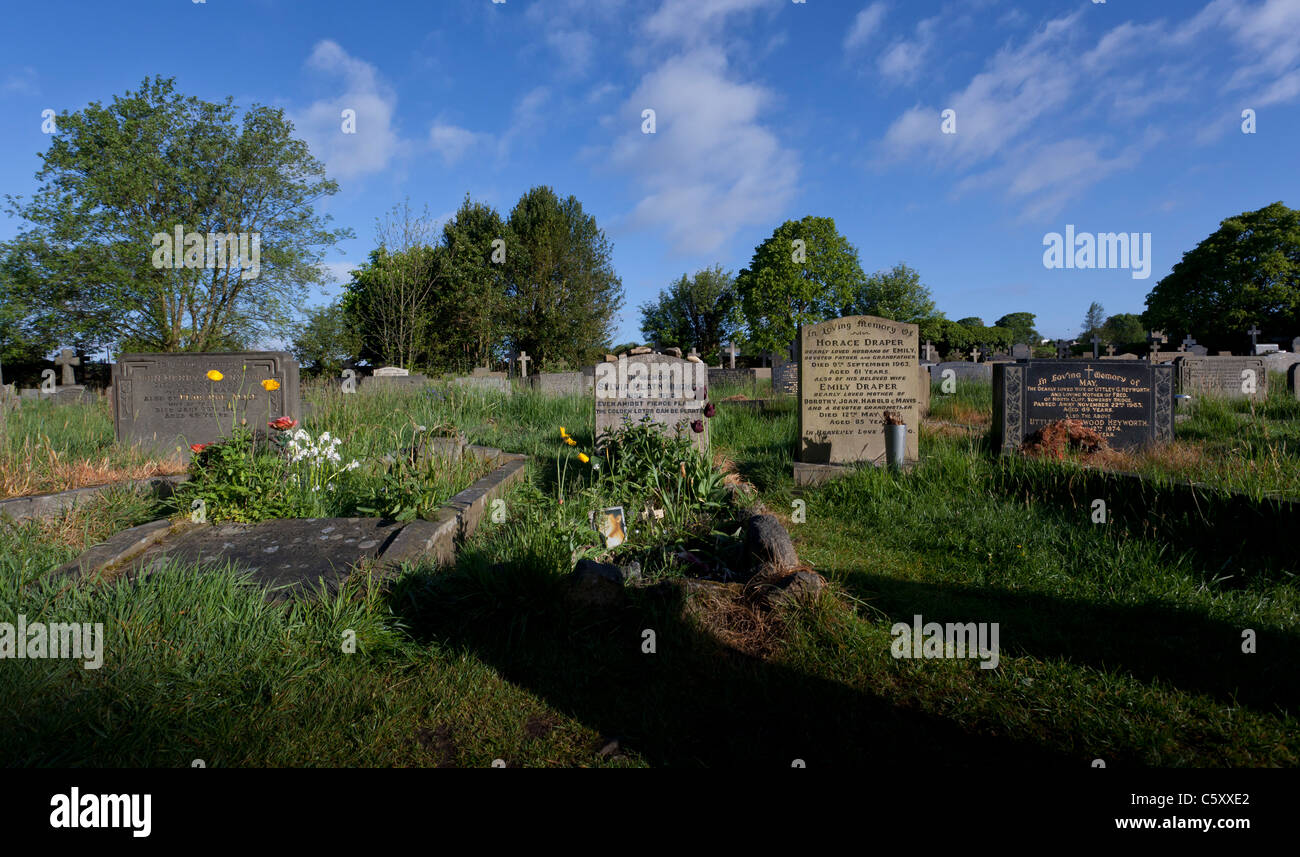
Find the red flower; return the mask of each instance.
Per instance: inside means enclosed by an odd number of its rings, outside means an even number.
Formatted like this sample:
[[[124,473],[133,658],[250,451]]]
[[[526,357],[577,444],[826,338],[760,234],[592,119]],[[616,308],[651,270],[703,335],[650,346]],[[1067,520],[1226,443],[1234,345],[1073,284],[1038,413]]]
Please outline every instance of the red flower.
[[[200,453],[211,444],[205,443],[196,443],[190,445],[190,449],[195,453]]]
[[[696,420],[691,423],[691,427],[694,433],[702,433],[704,430],[704,425],[703,420]]]
[[[711,402],[707,402],[703,409],[703,413],[706,418],[712,418],[716,412],[716,406]]]
[[[287,431],[293,429],[298,425],[298,421],[285,416],[277,419],[267,424],[270,428],[281,431]]]

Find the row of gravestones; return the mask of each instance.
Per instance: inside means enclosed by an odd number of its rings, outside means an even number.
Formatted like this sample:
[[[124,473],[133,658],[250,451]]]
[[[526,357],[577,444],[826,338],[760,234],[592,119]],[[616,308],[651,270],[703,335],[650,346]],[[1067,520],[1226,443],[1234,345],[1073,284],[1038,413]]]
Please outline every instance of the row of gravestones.
[[[892,410],[908,427],[906,458],[917,458],[916,430],[928,407],[931,377],[917,361],[917,326],[868,316],[852,316],[802,328],[796,361],[784,361],[773,368],[774,388],[793,380],[799,400],[801,462],[829,464],[879,460],[883,454],[883,413]],[[1014,445],[1041,425],[1056,419],[1080,419],[1121,448],[1171,437],[1173,390],[1260,397],[1267,393],[1267,374],[1261,357],[1192,357],[1181,353],[1172,365],[1145,361],[1036,361],[982,364],[994,383],[995,420],[1004,443]],[[255,426],[282,417],[302,419],[297,363],[283,352],[237,352],[216,354],[125,354],[113,368],[112,404],[118,440],[163,447],[210,441],[243,418]],[[630,354],[567,376],[565,393],[588,389],[596,394],[597,432],[644,415],[675,432],[688,425],[695,441],[707,444],[707,432],[695,430],[710,381],[710,370],[697,360],[666,354]],[[365,383],[423,383],[428,379],[386,366]],[[1290,387],[1296,391],[1299,363],[1290,371]]]

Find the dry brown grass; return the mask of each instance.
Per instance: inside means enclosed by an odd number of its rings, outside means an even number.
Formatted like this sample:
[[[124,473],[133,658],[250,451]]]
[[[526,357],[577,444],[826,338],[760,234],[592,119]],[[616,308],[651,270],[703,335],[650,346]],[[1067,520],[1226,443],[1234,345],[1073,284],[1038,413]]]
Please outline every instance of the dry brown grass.
[[[703,580],[691,580],[686,584],[688,592],[685,602],[686,614],[703,629],[725,646],[753,657],[768,660],[782,649],[786,629],[783,606],[772,597],[783,588],[782,583],[797,572],[812,570],[808,565],[802,565],[791,569],[776,569],[757,575],[746,583],[726,583]]]
[[[138,453],[124,454],[119,450],[94,458],[70,457],[55,450],[47,437],[24,438],[21,447],[0,451],[0,499],[55,492],[115,482],[182,473],[186,471],[186,464],[178,459],[149,459]]]

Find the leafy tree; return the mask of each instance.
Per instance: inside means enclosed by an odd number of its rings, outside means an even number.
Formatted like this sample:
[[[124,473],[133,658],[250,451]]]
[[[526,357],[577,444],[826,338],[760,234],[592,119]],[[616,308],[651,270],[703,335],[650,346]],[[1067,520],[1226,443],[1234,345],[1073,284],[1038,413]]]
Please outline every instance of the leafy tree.
[[[107,107],[95,101],[79,112],[61,114],[36,179],[44,182],[30,203],[9,196],[10,213],[30,224],[0,250],[5,273],[13,277],[6,290],[24,297],[29,329],[42,330],[50,341],[75,342],[86,348],[108,344],[160,351],[211,350],[249,344],[278,335],[288,327],[310,284],[323,282],[320,261],[326,247],[351,234],[346,230],[328,230],[311,206],[338,189],[303,141],[295,139],[281,109],[255,105],[238,118],[231,99],[214,104],[178,94],[173,79],[145,79],[140,89],[115,98]],[[260,260],[250,265],[253,249],[245,244],[247,257],[211,267],[173,267],[188,248],[174,246],[170,268],[154,236],[173,236],[177,227],[206,236],[242,233],[260,235]],[[208,262],[203,251],[193,261]]]
[[[1118,346],[1135,346],[1144,342],[1147,332],[1139,315],[1126,313],[1110,316],[1101,327],[1100,337],[1108,344],[1112,344]]]
[[[1004,315],[995,322],[995,326],[1010,330],[1014,344],[1036,344],[1040,341],[1041,337],[1034,327],[1036,319],[1035,314],[1027,312],[1017,312]]]
[[[920,340],[934,339],[941,335],[943,314],[937,310],[929,289],[920,282],[919,272],[900,262],[889,270],[877,271],[868,278],[863,288],[845,310],[845,314],[865,314],[918,325]]]
[[[581,204],[573,195],[561,200],[550,187],[535,187],[525,193],[511,212],[508,223],[513,242],[506,245],[505,278],[506,307],[504,332],[512,350],[525,350],[541,365],[560,360],[574,364],[588,357],[593,347],[608,342],[612,334],[612,323],[624,290],[611,262],[612,247],[592,216],[585,214]]]
[[[348,362],[357,357],[361,349],[361,333],[351,321],[344,309],[342,301],[336,301],[325,306],[307,309],[305,322],[301,325],[291,347],[293,353],[302,366],[309,367],[322,374],[337,376]]]
[[[494,240],[501,239],[503,252],[516,243],[507,225],[496,210],[485,204],[472,202],[467,194],[460,209],[443,227],[440,251],[436,258],[438,286],[434,316],[439,322],[433,341],[428,344],[434,366],[464,370],[487,363],[502,344],[506,310],[505,264],[493,262]]]
[[[1085,315],[1081,328],[1080,339],[1090,339],[1094,333],[1099,333],[1105,322],[1105,316],[1104,309],[1100,303],[1093,301],[1090,305]]]
[[[985,327],[984,321],[978,317],[967,317],[957,320],[956,324],[972,329],[981,329]]]
[[[428,363],[428,347],[436,317],[432,312],[435,294],[435,227],[426,210],[413,215],[408,202],[404,202],[376,221],[377,248],[371,252],[367,263],[354,271],[349,287],[348,313],[355,318],[364,338],[364,356],[373,361],[407,368]]]
[[[641,305],[640,310],[642,318],[641,331],[644,336],[663,347],[680,347],[685,352],[694,347],[708,361],[714,361],[721,352],[723,344],[738,337],[740,323],[739,300],[733,275],[719,266],[697,272],[689,278],[684,274],[665,291],[661,291],[657,299]]]
[[[1148,295],[1142,319],[1146,327],[1172,332],[1189,331],[1206,344],[1239,342],[1242,332],[1254,322],[1268,329],[1291,330],[1300,327],[1300,212],[1277,202],[1256,211],[1246,212],[1222,221],[1219,229],[1185,254],[1166,277],[1159,281]]]
[[[833,219],[808,216],[799,221],[785,221],[772,235],[756,248],[749,267],[738,273],[736,281],[745,321],[752,345],[759,350],[780,353],[794,338],[798,326],[833,318],[865,288],[865,281],[856,250],[836,229]]]

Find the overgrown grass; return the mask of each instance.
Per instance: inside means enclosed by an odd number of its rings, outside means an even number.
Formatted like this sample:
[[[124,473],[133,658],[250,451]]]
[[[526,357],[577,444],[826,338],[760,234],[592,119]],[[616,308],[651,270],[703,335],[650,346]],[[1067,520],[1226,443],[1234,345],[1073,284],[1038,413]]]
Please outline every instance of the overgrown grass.
[[[0,499],[62,490],[184,471],[183,462],[158,458],[140,450],[115,445],[109,401],[101,399],[93,403],[57,405],[52,402],[26,402],[20,407],[0,410]]]
[[[417,399],[380,392],[346,402],[318,401],[314,426],[382,448],[387,428],[408,422],[455,427],[474,441],[534,455],[528,484],[509,495],[505,523],[487,523],[463,549],[454,568],[410,568],[387,590],[358,581],[339,596],[273,608],[235,575],[171,571],[131,585],[21,587],[97,538],[150,512],[120,498],[63,520],[0,533],[0,615],[104,622],[109,641],[104,669],[90,672],[63,661],[11,661],[0,667],[0,693],[14,701],[0,735],[0,760],[13,764],[261,765],[480,765],[673,765],[788,766],[795,757],[823,767],[894,764],[1085,765],[1284,766],[1300,763],[1295,666],[1300,598],[1292,568],[1226,578],[1187,530],[1164,531],[1116,521],[1103,526],[1068,504],[1007,489],[1005,469],[1024,467],[1034,480],[1069,479],[1077,464],[996,460],[978,432],[924,432],[921,464],[907,475],[865,469],[823,488],[795,494],[790,479],[797,421],[792,400],[764,413],[720,406],[711,426],[715,454],[756,485],[767,508],[787,521],[802,558],[833,581],[833,593],[783,615],[766,657],[751,657],[725,645],[681,577],[659,576],[612,609],[593,610],[570,603],[564,582],[576,556],[597,541],[584,527],[586,508],[618,499],[589,493],[593,474],[564,461],[592,442],[590,399],[447,394]],[[985,671],[975,661],[894,659],[890,627],[920,614],[926,621],[1000,623],[1001,665]],[[1242,432],[1206,407],[1193,424]],[[1257,634],[1257,655],[1241,652],[1246,629]],[[359,651],[346,655],[341,642],[351,628]],[[654,632],[656,654],[645,653],[646,630]],[[561,424],[580,446],[559,442]]]

